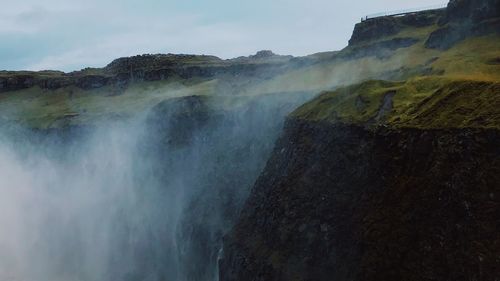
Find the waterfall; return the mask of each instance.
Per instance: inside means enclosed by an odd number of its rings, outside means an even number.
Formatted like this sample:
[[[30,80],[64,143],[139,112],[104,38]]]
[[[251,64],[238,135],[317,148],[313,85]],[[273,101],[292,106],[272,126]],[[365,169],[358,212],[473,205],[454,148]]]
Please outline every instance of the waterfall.
[[[178,281],[191,280],[202,281],[217,280],[217,262],[223,234],[229,230],[253,183],[263,167],[279,133],[285,116],[296,104],[269,103],[268,99],[246,105],[235,110],[214,111],[202,104],[200,109],[195,98],[184,98],[144,117],[126,121],[112,122],[83,130],[43,133],[20,129],[2,129],[0,136],[0,280],[25,281],[42,281],[169,280]],[[189,113],[187,118],[182,114],[187,107]]]

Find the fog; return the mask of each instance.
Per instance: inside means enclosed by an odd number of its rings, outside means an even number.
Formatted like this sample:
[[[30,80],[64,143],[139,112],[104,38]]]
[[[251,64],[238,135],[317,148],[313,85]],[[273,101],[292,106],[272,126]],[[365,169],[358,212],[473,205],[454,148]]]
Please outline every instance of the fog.
[[[226,108],[212,106],[221,102],[199,97],[185,97],[163,102],[150,111],[131,119],[63,130],[34,131],[13,126],[0,127],[0,280],[7,281],[156,280],[217,280],[217,260],[223,234],[229,230],[254,182],[264,165],[280,132],[285,115],[306,99],[307,95],[290,95],[285,99],[270,95],[248,100],[239,105]]]

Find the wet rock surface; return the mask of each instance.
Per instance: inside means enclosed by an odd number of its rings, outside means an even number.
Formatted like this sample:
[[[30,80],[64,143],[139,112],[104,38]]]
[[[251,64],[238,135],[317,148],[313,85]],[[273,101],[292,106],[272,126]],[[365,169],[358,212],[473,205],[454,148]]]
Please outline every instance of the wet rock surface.
[[[176,248],[179,266],[179,280],[215,280],[218,273],[216,269],[223,237],[235,222],[252,185],[264,166],[273,148],[274,140],[278,137],[285,115],[303,102],[305,97],[282,103],[273,102],[271,97],[264,97],[238,107],[225,110],[213,108],[214,103],[218,103],[217,97],[190,96],[164,101],[156,106],[146,120],[147,131],[143,145],[144,154],[150,159],[154,159],[152,168],[155,175],[160,175],[159,181],[166,189],[178,184],[172,180],[183,174],[187,175],[182,184],[186,188],[177,192],[189,197],[180,215],[175,235],[177,243]]]
[[[323,124],[289,119],[284,134],[278,142],[265,170],[257,181],[237,224],[225,239],[223,258],[220,263],[221,280],[418,280],[495,280],[498,276],[500,244],[499,236],[500,204],[498,197],[500,182],[500,149],[497,144],[500,133],[496,130],[466,129],[447,129],[437,130],[380,128],[373,130],[346,124]]]

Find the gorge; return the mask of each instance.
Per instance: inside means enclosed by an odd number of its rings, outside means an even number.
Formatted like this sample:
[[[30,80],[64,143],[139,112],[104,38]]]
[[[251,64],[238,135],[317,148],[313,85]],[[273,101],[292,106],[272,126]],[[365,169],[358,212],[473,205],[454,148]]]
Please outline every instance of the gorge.
[[[69,73],[54,71],[0,71],[0,280],[12,281],[107,280],[146,281],[387,280],[498,280],[500,273],[500,5],[498,0],[451,0],[447,8],[369,19],[357,24],[346,49],[301,57],[281,56],[265,50],[251,56],[225,60],[213,56],[161,54],[119,58],[102,68],[88,68]]]

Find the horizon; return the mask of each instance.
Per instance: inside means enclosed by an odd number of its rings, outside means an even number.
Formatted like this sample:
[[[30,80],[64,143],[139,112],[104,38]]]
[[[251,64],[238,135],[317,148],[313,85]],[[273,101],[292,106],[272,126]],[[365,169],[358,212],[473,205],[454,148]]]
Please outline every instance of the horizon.
[[[116,1],[79,0],[70,3],[60,0],[49,0],[42,3],[32,0],[9,4],[0,14],[0,70],[25,70],[30,71],[55,70],[70,72],[89,67],[103,67],[117,58],[146,54],[179,54],[210,55],[225,59],[252,55],[261,50],[270,50],[279,55],[306,56],[311,54],[339,50],[346,46],[355,24],[364,16],[374,13],[444,4],[448,1],[423,0],[401,3],[394,0],[363,1],[354,7],[344,0],[333,1],[321,0],[309,1],[295,0],[289,1],[277,0],[270,3],[260,0],[249,3],[233,3],[228,0],[218,0],[211,3],[195,1],[170,1],[148,0],[137,4],[130,0]]]

